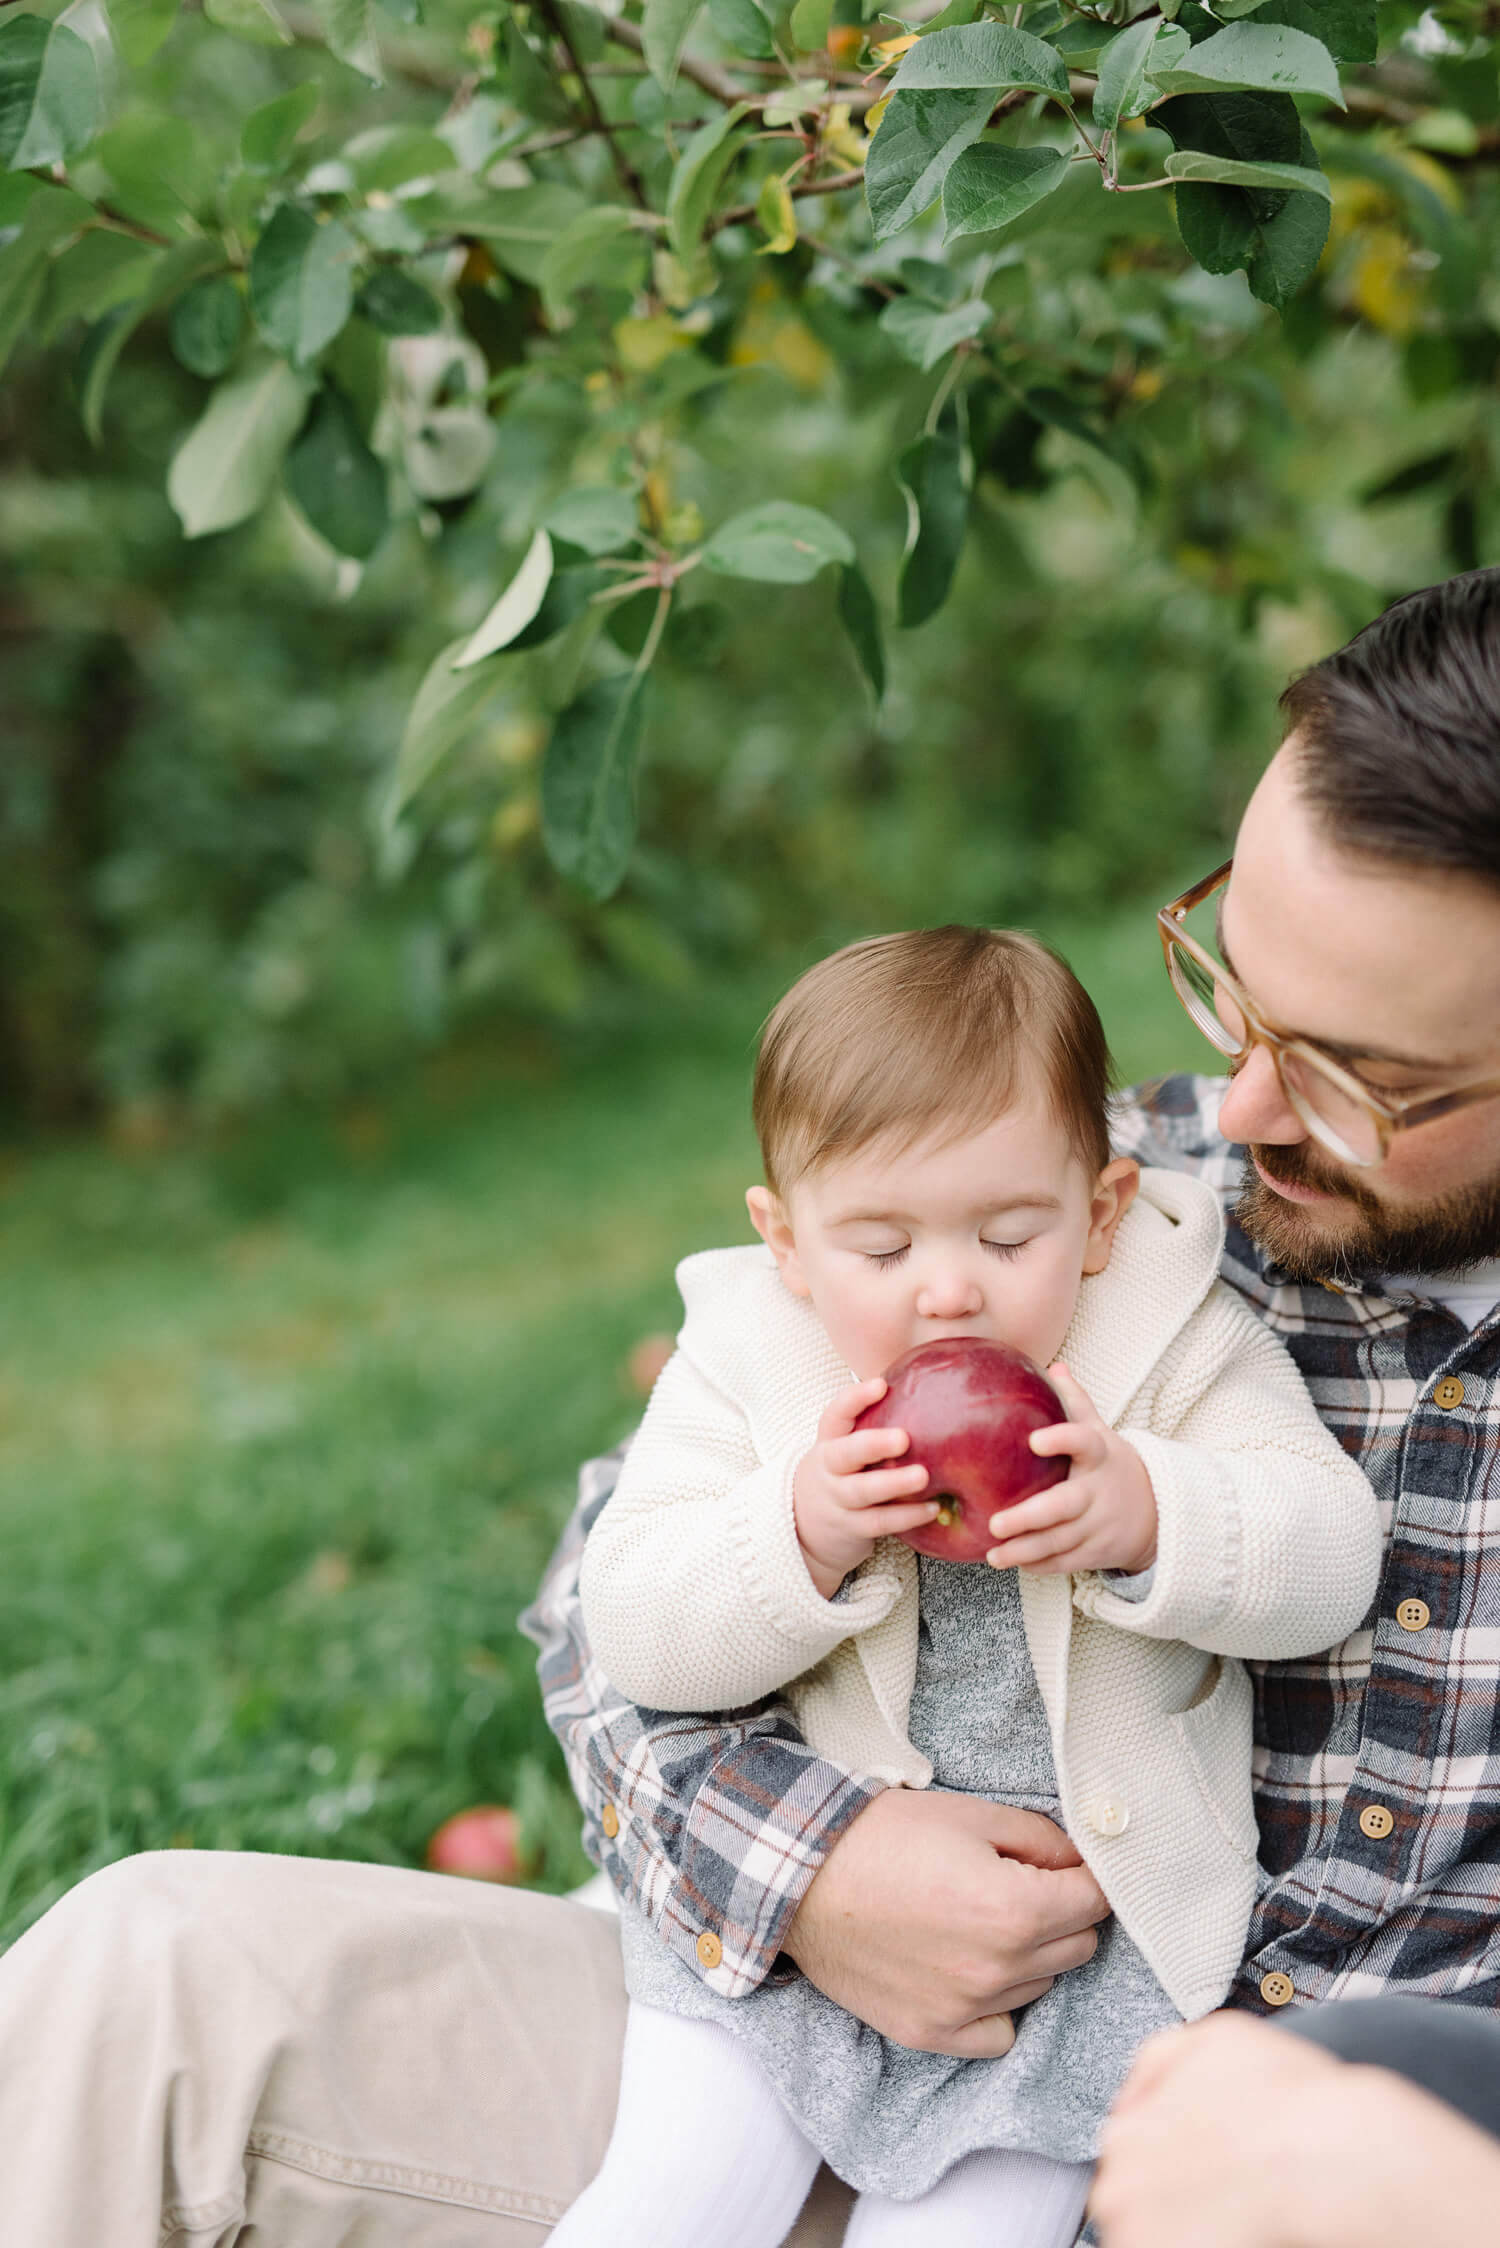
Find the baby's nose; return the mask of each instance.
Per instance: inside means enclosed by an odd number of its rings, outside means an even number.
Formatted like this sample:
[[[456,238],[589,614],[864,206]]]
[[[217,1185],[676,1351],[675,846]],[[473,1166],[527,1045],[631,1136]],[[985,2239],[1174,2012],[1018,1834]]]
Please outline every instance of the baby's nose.
[[[917,1309],[920,1316],[947,1320],[976,1315],[982,1308],[982,1295],[977,1285],[966,1274],[956,1271],[934,1273],[924,1283],[917,1300]]]

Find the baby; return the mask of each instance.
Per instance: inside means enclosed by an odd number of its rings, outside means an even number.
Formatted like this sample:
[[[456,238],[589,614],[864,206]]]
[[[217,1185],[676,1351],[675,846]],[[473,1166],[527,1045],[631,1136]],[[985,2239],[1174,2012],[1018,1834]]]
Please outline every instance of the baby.
[[[1206,1185],[1108,1156],[1106,1043],[1093,1005],[1063,963],[1030,936],[950,927],[850,945],[804,975],[769,1019],[753,1096],[766,1179],[746,1197],[763,1244],[690,1256],[679,1269],[686,1322],[583,1560],[582,1601],[597,1661],[632,1700],[683,1713],[734,1708],[779,1691],[818,1753],[881,1783],[967,1792],[1052,1816],[1072,1838],[1113,1907],[1094,1957],[1024,2008],[1003,2059],[962,2060],[894,2045],[793,1973],[732,2000],[714,1958],[695,1976],[627,1900],[621,1926],[631,2000],[619,2115],[602,2173],[553,2234],[555,2248],[649,2240],[655,2248],[771,2248],[788,2233],[821,2159],[859,2192],[846,2248],[1067,2248],[1081,2223],[1097,2129],[1144,2036],[1219,2004],[1239,1963],[1256,1881],[1249,1677],[1237,1657],[1294,1658],[1327,1648],[1359,1625],[1375,1592],[1381,1541],[1372,1491],[1322,1425],[1284,1349],[1218,1277],[1222,1220]],[[901,1430],[856,1428],[894,1359],[921,1342],[962,1335],[1015,1345],[1048,1370],[1069,1417],[1031,1438],[1037,1454],[1067,1456],[1067,1479],[992,1518],[989,1568],[918,1556],[898,1538],[938,1512]]]

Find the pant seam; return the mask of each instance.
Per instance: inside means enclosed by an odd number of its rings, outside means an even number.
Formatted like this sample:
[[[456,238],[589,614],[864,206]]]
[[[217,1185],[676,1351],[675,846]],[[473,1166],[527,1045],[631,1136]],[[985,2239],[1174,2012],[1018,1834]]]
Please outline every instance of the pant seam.
[[[227,2221],[244,2217],[243,2196],[231,2192],[211,2202],[193,2205],[169,2205],[163,2212],[158,2248],[168,2248],[171,2241],[184,2233],[222,2227]]]
[[[424,2169],[346,2154],[279,2132],[258,2129],[249,2136],[247,2154],[335,2182],[403,2194],[410,2197],[534,2220],[540,2224],[556,2225],[569,2204],[553,2196],[529,2193]]]

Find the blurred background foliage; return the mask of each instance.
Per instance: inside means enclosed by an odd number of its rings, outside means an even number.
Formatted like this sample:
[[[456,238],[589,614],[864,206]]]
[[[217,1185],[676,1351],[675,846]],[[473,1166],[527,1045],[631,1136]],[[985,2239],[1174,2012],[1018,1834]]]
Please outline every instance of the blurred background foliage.
[[[1404,590],[1499,556],[1500,8],[1328,0],[1326,22],[1378,24],[1378,60],[1343,65],[1346,113],[1304,103],[1332,189],[1327,246],[1280,312],[1187,255],[1168,193],[1107,196],[1085,166],[1033,214],[945,251],[931,218],[875,243],[858,184],[797,206],[788,248],[757,218],[717,229],[707,276],[609,264],[560,308],[459,224],[381,259],[441,306],[440,355],[358,313],[321,352],[304,440],[381,464],[353,528],[286,458],[239,520],[188,540],[167,480],[226,379],[212,325],[230,309],[249,364],[244,241],[288,207],[391,227],[419,196],[316,180],[364,134],[442,130],[466,166],[608,203],[618,191],[545,8],[269,9],[264,0],[116,0],[110,20],[163,35],[117,82],[97,147],[12,176],[125,213],[58,249],[21,319],[6,286],[27,221],[0,180],[0,792],[0,1505],[6,1540],[0,1739],[0,1937],[94,1863],[173,1842],[413,1859],[445,1813],[485,1796],[519,1803],[554,1887],[581,1874],[575,1814],[513,1628],[569,1499],[572,1463],[631,1424],[630,1345],[673,1320],[672,1259],[742,1229],[749,1053],[758,1016],[801,964],[853,934],[951,917],[1026,922],[1063,946],[1099,998],[1126,1077],[1202,1060],[1162,983],[1150,908],[1219,859],[1275,728],[1278,688]],[[542,775],[560,710],[639,660],[657,597],[484,659],[474,697],[392,810],[414,703],[523,567],[539,526],[574,488],[629,495],[646,564],[682,564],[716,528],[772,497],[816,511],[852,543],[882,619],[889,684],[875,701],[827,568],[802,585],[684,571],[653,663],[634,848],[608,896],[559,874],[543,838]],[[818,59],[772,11],[767,81],[824,85],[780,154],[857,173],[879,57],[902,23],[837,2]],[[898,457],[951,427],[972,483],[951,591],[925,622],[898,625],[912,566]],[[661,203],[702,107],[695,81],[667,96],[617,41],[596,84],[608,117],[642,114],[648,194]],[[228,300],[152,303],[102,240],[228,246]],[[886,317],[939,318],[954,291],[990,324],[917,365]],[[703,71],[743,68],[744,8],[708,0],[687,48]],[[1181,10],[1114,3],[1052,10],[1073,45]],[[281,173],[245,163],[245,120],[292,95]],[[1006,115],[995,144],[1033,152],[1062,138],[1039,101]],[[379,37],[381,85],[337,58],[355,18]],[[1167,141],[1148,126],[1129,134],[1128,164],[1160,170]],[[722,185],[731,209],[768,156],[758,143]],[[1189,8],[1200,41],[1256,8]],[[98,0],[74,0],[66,17],[97,38]]]
[[[858,188],[796,205],[822,232],[775,255],[754,223],[719,230],[710,275],[608,274],[559,307],[454,229],[378,272],[417,281],[442,303],[442,335],[392,338],[356,315],[324,354],[321,399],[425,395],[426,434],[441,450],[450,413],[489,432],[449,498],[422,496],[407,425],[380,435],[389,524],[364,560],[338,553],[281,485],[240,524],[187,541],[163,483],[215,388],[171,304],[97,303],[131,285],[80,251],[150,245],[97,227],[54,262],[0,384],[0,616],[6,675],[0,784],[0,1099],[22,1127],[105,1118],[139,1139],[293,1098],[355,1095],[465,1024],[590,1024],[643,984],[672,994],[755,959],[797,959],[864,928],[952,916],[1039,922],[1160,890],[1216,853],[1274,729],[1274,691],[1398,591],[1497,555],[1497,10],[1343,0],[1328,18],[1378,20],[1380,60],[1343,69],[1348,115],[1309,102],[1334,194],[1327,249],[1282,316],[1186,257],[1166,194],[1103,195],[1089,168],[1012,227],[954,245],[951,261],[995,327],[918,369],[881,316],[941,287],[934,221],[876,245]],[[194,248],[303,206],[391,223],[422,198],[348,185],[350,151],[439,126],[479,174],[604,194],[614,183],[599,141],[568,126],[582,99],[546,9],[477,11],[438,0],[422,24],[367,10],[386,62],[378,87],[327,50],[329,13],[270,32],[254,7],[155,12],[157,52],[120,78],[108,127],[79,160],[13,175],[25,187],[67,176],[142,234]],[[840,627],[834,572],[799,587],[684,574],[653,670],[636,846],[619,889],[602,900],[556,873],[543,846],[539,775],[554,717],[591,666],[618,681],[648,629],[652,592],[522,654],[498,653],[427,782],[392,820],[391,777],[414,694],[437,653],[479,624],[560,492],[613,485],[639,506],[658,560],[771,493],[820,511],[848,534],[889,619],[909,521],[892,463],[942,401],[962,399],[974,491],[952,595],[920,628],[886,632],[890,685],[877,708]],[[746,65],[720,33],[722,6],[697,17],[688,55],[829,89],[801,130],[827,138],[833,94],[882,84],[871,44],[900,24],[832,25],[828,54]],[[669,102],[628,47],[592,65],[605,106],[654,123],[616,141],[672,179],[671,104],[696,117],[706,98],[683,79]],[[297,97],[275,180],[244,164],[245,118]],[[1152,8],[1047,9],[1025,15],[1113,31]],[[430,381],[435,341],[454,382],[480,386],[446,406]],[[1040,133],[1040,95],[1010,133]]]

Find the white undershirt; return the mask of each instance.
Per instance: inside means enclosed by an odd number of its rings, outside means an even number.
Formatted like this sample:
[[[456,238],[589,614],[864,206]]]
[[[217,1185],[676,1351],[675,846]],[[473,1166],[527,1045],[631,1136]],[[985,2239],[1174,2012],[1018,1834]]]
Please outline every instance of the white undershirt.
[[[1500,1301],[1500,1257],[1468,1268],[1462,1272],[1387,1275],[1382,1282],[1382,1292],[1389,1294],[1415,1294],[1443,1305],[1472,1331]]]

